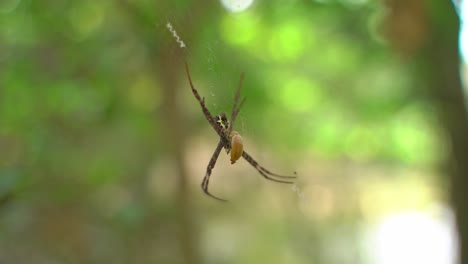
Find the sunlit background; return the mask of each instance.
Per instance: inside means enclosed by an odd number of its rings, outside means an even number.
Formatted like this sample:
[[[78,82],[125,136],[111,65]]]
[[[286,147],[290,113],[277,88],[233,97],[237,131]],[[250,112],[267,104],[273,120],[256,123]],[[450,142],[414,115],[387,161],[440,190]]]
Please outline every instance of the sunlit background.
[[[424,24],[418,24],[417,16],[423,8],[416,0],[408,8],[409,15],[396,20],[406,30],[400,42],[388,29],[389,9],[379,1],[356,0],[276,1],[231,0],[211,1],[203,5],[195,1],[162,1],[139,0],[97,1],[7,0],[0,3],[0,263],[365,263],[388,264],[420,263],[433,264],[457,263],[457,235],[454,213],[450,205],[448,173],[444,169],[450,150],[446,135],[437,119],[435,107],[423,95],[423,77],[408,61],[427,39]],[[230,111],[241,72],[246,73],[241,93],[247,98],[235,126],[244,138],[246,150],[267,169],[284,174],[298,173],[295,184],[279,184],[266,180],[243,159],[231,166],[228,155],[222,151],[210,180],[210,192],[230,201],[223,204],[203,194],[200,187],[208,163],[219,139],[206,120],[190,89],[183,62],[188,62],[194,83],[213,114]],[[462,52],[466,46],[466,34],[461,36]]]

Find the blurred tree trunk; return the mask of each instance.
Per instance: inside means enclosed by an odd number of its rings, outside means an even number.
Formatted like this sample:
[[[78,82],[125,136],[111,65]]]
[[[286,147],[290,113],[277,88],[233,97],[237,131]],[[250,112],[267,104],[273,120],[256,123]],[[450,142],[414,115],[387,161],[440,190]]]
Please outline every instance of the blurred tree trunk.
[[[186,124],[182,120],[180,109],[177,104],[178,90],[173,86],[178,83],[180,72],[180,68],[183,63],[181,57],[175,58],[174,54],[171,56],[165,56],[159,61],[163,64],[158,67],[165,70],[160,75],[163,86],[163,92],[162,97],[164,102],[164,108],[161,119],[164,123],[166,129],[164,137],[168,139],[167,143],[168,153],[174,161],[176,171],[178,186],[176,195],[178,228],[178,237],[185,262],[183,263],[199,263],[198,249],[196,247],[197,243],[195,223],[194,222],[192,200],[190,189],[188,185],[188,178],[187,169],[184,162],[184,154],[183,150],[186,143],[187,136],[185,133],[186,129],[180,124]],[[164,54],[171,54],[169,51]]]
[[[459,22],[450,0],[387,0],[386,3],[390,11],[386,24],[387,32],[395,50],[406,58],[410,58],[416,67],[417,83],[424,87],[415,88],[431,101],[438,113],[439,120],[444,129],[450,145],[449,159],[447,163],[447,173],[450,177],[451,194],[452,204],[455,211],[460,245],[460,263],[468,263],[468,205],[466,201],[468,189],[468,121],[460,75],[460,59],[458,49]]]
[[[160,118],[163,120],[165,129],[163,137],[167,139],[166,146],[168,153],[175,162],[178,179],[178,187],[176,195],[177,205],[178,237],[180,244],[181,250],[184,256],[184,263],[191,264],[196,264],[201,263],[201,258],[198,246],[198,233],[195,218],[193,211],[193,197],[190,190],[186,165],[185,163],[184,150],[187,141],[188,131],[186,126],[187,122],[184,122],[179,103],[180,94],[186,93],[191,94],[188,81],[189,80],[185,80],[180,87],[180,75],[185,76],[184,71],[184,61],[187,60],[186,55],[186,48],[192,48],[191,41],[196,35],[201,20],[192,17],[203,17],[205,13],[209,13],[210,9],[203,5],[196,4],[196,2],[191,2],[185,8],[188,14],[184,18],[177,21],[177,26],[174,30],[187,47],[182,47],[172,33],[167,29],[165,36],[169,41],[165,41],[156,54],[155,59],[155,69],[158,69],[158,73],[162,84],[162,100],[163,104],[162,111]],[[160,4],[158,7],[170,13],[174,7],[172,2],[169,1],[165,4]],[[164,21],[166,25],[172,21]]]
[[[145,10],[128,0],[119,0],[123,10],[129,14],[135,31],[144,36],[145,42],[148,46],[153,62],[152,66],[161,84],[161,110],[157,118],[162,121],[163,151],[173,162],[177,179],[177,187],[175,195],[175,207],[176,237],[183,262],[187,264],[196,264],[201,263],[199,254],[197,230],[193,212],[193,199],[189,186],[187,169],[185,163],[184,150],[187,140],[187,131],[179,103],[180,93],[184,92],[191,93],[187,82],[184,88],[179,85],[181,73],[184,72],[185,48],[181,47],[167,27],[167,23],[172,22],[162,19],[157,22],[162,32],[157,32],[152,18],[148,16]],[[194,24],[187,15],[184,20],[178,20],[177,27],[173,28],[186,44],[193,34]],[[169,1],[155,5],[160,13],[169,14],[174,12],[174,3]],[[193,14],[199,13],[203,5],[194,5],[199,8],[184,7]],[[155,37],[156,33],[162,34]],[[165,180],[162,176],[160,180]]]
[[[165,129],[163,137],[167,139],[166,143],[167,153],[173,160],[175,165],[178,185],[176,196],[178,231],[178,238],[184,259],[184,263],[191,264],[195,264],[200,263],[199,251],[197,247],[198,241],[195,218],[193,212],[193,198],[189,187],[187,170],[184,155],[184,150],[187,140],[187,129],[183,126],[188,122],[184,122],[178,102],[180,97],[179,93],[185,91],[189,94],[188,82],[183,90],[179,85],[178,86],[185,59],[184,49],[179,47],[179,45],[175,39],[162,46],[159,54],[154,58],[157,64],[155,68],[159,70],[159,75],[162,85],[162,95],[163,107],[160,119],[163,120]],[[186,23],[180,23],[181,27],[177,31],[180,35],[182,30],[187,34],[188,22]],[[187,42],[187,36],[182,40]],[[170,31],[166,34],[171,37]]]
[[[430,36],[422,59],[422,63],[428,61],[425,77],[429,78],[428,83],[429,94],[438,112],[440,120],[446,131],[451,147],[451,156],[447,165],[450,177],[451,195],[453,205],[456,215],[460,245],[460,263],[468,263],[468,204],[466,200],[468,189],[468,121],[460,75],[460,59],[458,49],[458,20],[450,1],[431,0],[432,4],[429,8],[430,24]]]

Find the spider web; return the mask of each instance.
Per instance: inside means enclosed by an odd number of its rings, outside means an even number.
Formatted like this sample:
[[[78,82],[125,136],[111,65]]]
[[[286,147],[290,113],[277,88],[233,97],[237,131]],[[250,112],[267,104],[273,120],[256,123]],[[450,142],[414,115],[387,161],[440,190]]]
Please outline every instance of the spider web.
[[[225,42],[218,31],[213,32],[209,31],[209,37],[204,38],[198,47],[193,47],[190,43],[186,43],[185,49],[186,59],[189,64],[193,81],[195,86],[202,97],[205,97],[205,103],[212,114],[216,115],[223,112],[230,116],[231,108],[234,102],[234,95],[238,86],[241,72],[245,72],[245,69],[240,65],[226,65],[225,54],[231,54],[235,53],[234,49]],[[248,125],[249,109],[248,105],[255,103],[248,97],[249,91],[249,75],[247,72],[241,92],[241,96],[247,96],[246,102],[239,114],[234,125],[234,130],[238,131],[251,146],[255,148],[267,150],[267,145],[263,144],[261,140],[254,144],[254,138],[260,138],[258,130]],[[176,37],[170,36],[173,44],[172,47],[175,49],[181,48],[178,45],[179,36]],[[261,151],[255,154],[260,159],[265,156]],[[199,34],[203,35],[206,33],[202,32]],[[172,24],[177,25],[176,21]]]
[[[201,96],[205,97],[205,101],[208,108],[214,116],[223,112],[229,116],[230,114],[235,92],[237,88],[240,74],[242,71],[240,66],[235,67],[237,74],[227,74],[222,60],[218,54],[222,54],[231,52],[229,47],[225,46],[224,42],[216,32],[209,35],[209,40],[204,40],[199,47],[195,47],[189,43],[185,43],[181,33],[179,36],[178,28],[179,24],[176,19],[168,20],[165,25],[167,32],[168,40],[172,42],[172,52],[175,54],[179,49],[183,49],[185,55],[185,59],[189,65],[194,83]],[[245,114],[245,108],[243,108],[238,117],[235,124],[235,129],[241,132],[246,132],[246,128],[244,116]],[[245,94],[245,91],[241,91],[241,96]]]
[[[261,139],[258,143],[253,139],[262,137],[254,127],[250,127],[248,119],[249,117],[248,105],[256,103],[248,98],[249,90],[249,75],[246,68],[234,59],[228,59],[230,55],[226,54],[237,54],[235,48],[229,45],[222,37],[221,30],[207,30],[202,27],[197,29],[196,37],[198,42],[197,46],[194,46],[195,42],[185,41],[186,30],[181,25],[180,19],[176,15],[166,16],[166,21],[162,29],[167,31],[166,37],[166,41],[170,41],[172,52],[176,53],[183,49],[185,59],[189,65],[192,79],[196,88],[202,97],[205,97],[205,104],[212,114],[216,115],[223,112],[230,116],[236,90],[239,84],[240,73],[245,71],[246,75],[241,92],[241,97],[247,96],[246,102],[239,114],[234,125],[234,130],[238,131],[244,138],[246,145],[246,149],[249,149],[256,158],[267,167],[268,161],[274,154],[269,155],[265,154],[268,149],[267,145],[261,144]],[[223,151],[218,159],[214,173],[215,175],[221,171],[238,174],[239,170],[232,170],[232,167],[225,167],[223,163],[229,164],[228,159]],[[242,164],[243,169],[250,177],[244,177],[248,180],[258,177],[257,172],[251,168],[249,164]],[[227,185],[229,188],[217,188],[215,184],[223,182],[232,182],[227,177],[224,181],[216,180],[210,182],[214,189],[224,192],[229,196],[229,189],[232,185]],[[187,92],[191,102],[196,103],[192,95],[187,87]],[[211,150],[215,146],[210,144],[205,147]],[[190,20],[196,21],[196,18],[188,14]],[[183,48],[180,44],[182,40],[184,43]],[[201,110],[199,115],[202,115]],[[171,25],[169,28],[167,24]]]

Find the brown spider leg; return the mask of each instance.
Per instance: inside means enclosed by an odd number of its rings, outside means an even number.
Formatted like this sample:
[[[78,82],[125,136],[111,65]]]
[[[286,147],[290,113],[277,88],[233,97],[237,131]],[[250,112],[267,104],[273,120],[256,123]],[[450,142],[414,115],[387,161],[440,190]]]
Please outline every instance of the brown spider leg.
[[[202,110],[206,118],[218,135],[222,137],[224,135],[222,131],[216,123],[215,119],[206,107],[204,98],[201,98],[198,92],[195,88],[192,81],[187,62],[185,62],[185,68],[186,72],[191,88],[192,91],[195,97],[199,102],[202,108]]]
[[[222,140],[220,140],[213,154],[207,167],[206,174],[204,178],[203,179],[201,186],[203,191],[209,196],[220,201],[227,201],[227,200],[217,197],[208,192],[208,187],[209,181],[212,170],[214,168],[221,150],[224,146],[224,144]]]
[[[234,125],[234,123],[236,119],[238,114],[239,114],[240,110],[244,103],[246,99],[246,97],[244,97],[239,105],[239,106],[233,114],[231,118],[231,121],[230,132],[232,132]]]
[[[231,125],[230,123],[229,133],[231,132],[234,126],[234,123],[238,113],[239,113],[241,107],[245,101],[245,96],[239,105],[239,107],[237,107],[239,101],[240,91],[242,87],[244,78],[244,73],[241,73],[241,74],[238,87],[234,98],[234,102],[231,113],[230,121]]]
[[[278,180],[270,177],[268,176],[273,176],[282,178],[286,178],[293,179],[297,177],[295,176],[289,176],[279,175],[271,172],[266,169],[258,164],[249,154],[244,151],[242,154],[242,157],[254,167],[261,175],[270,180],[283,183],[287,183],[292,184],[293,182],[288,181],[284,181]]]

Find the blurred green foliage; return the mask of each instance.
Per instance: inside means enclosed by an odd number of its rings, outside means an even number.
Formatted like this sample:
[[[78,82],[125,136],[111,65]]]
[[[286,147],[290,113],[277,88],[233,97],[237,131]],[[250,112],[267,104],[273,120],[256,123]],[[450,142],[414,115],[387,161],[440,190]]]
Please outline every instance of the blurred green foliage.
[[[214,0],[205,7],[195,1],[52,1],[10,0],[0,2],[0,188],[0,249],[0,263],[183,263],[180,233],[175,220],[181,216],[176,202],[178,168],[170,150],[172,142],[164,132],[172,121],[180,123],[184,157],[194,206],[190,219],[197,231],[193,242],[205,263],[373,263],[362,256],[361,224],[407,206],[421,209],[445,198],[445,184],[440,187],[437,168],[446,155],[446,146],[440,134],[431,105],[420,96],[412,69],[390,51],[380,27],[385,13],[379,1],[258,1],[244,12],[230,13]],[[266,167],[276,171],[298,171],[301,189],[309,199],[301,201],[290,187],[263,181],[249,165],[229,166],[223,152],[214,171],[212,189],[236,202],[230,205],[215,204],[201,193],[199,186],[209,159],[218,139],[207,123],[189,89],[182,63],[169,65],[164,58],[181,57],[189,63],[195,84],[213,112],[229,112],[240,72],[247,73],[242,92],[248,98],[236,125],[248,143],[246,148]],[[183,118],[175,120],[165,107],[170,91],[176,91],[175,105]],[[171,24],[187,47],[181,49],[167,26]],[[412,189],[398,188],[408,183]]]

